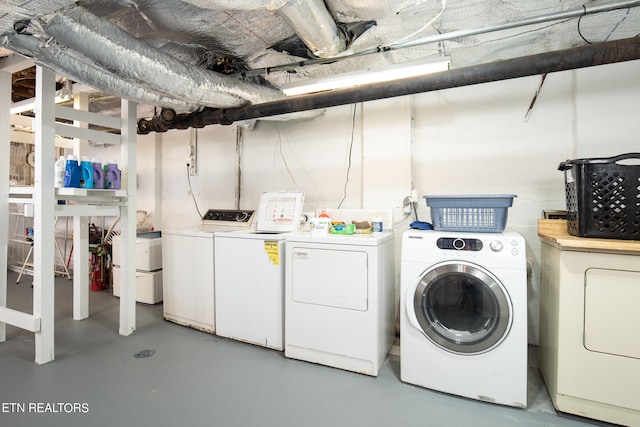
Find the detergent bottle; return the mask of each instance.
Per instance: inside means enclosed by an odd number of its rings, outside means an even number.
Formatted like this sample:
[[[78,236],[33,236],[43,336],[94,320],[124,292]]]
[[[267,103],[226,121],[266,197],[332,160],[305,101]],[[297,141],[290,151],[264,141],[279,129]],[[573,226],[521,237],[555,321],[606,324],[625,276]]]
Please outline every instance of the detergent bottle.
[[[90,160],[87,156],[82,156],[80,166],[80,188],[93,188],[93,168],[92,164]]]
[[[104,189],[104,171],[103,166],[101,162],[95,158],[91,160],[93,172],[93,187],[96,189]]]
[[[105,182],[105,188],[110,189],[120,189],[121,183],[121,172],[115,160],[109,160],[105,168],[104,178]]]
[[[64,187],[69,188],[76,188],[80,187],[80,166],[77,159],[77,155],[69,154],[67,158],[65,166]]]
[[[64,187],[65,180],[65,176],[66,162],[63,156],[60,156],[58,160],[55,163],[54,188],[60,188]]]

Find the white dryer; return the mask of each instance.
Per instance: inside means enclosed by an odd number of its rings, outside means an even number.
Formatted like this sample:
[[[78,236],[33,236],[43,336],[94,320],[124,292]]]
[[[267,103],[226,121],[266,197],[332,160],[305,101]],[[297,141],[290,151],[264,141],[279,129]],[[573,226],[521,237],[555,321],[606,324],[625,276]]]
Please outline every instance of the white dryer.
[[[394,304],[394,238],[391,232],[369,234],[339,235],[313,235],[309,233],[289,233],[286,238],[285,307],[285,356],[292,358],[370,375],[376,376],[385,360],[393,342],[395,309]]]
[[[526,251],[524,238],[515,232],[493,233],[474,233],[410,230],[403,234],[401,261],[401,310],[400,363],[402,381],[435,390],[468,398],[517,407],[527,407],[527,292]]]

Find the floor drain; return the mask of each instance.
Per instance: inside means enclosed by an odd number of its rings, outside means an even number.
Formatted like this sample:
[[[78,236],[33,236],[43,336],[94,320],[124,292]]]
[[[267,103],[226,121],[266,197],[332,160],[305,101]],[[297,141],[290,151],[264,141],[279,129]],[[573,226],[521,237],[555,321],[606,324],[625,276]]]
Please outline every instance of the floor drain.
[[[147,358],[155,354],[155,350],[151,349],[145,349],[147,350],[142,350],[135,353],[134,356],[136,358]]]

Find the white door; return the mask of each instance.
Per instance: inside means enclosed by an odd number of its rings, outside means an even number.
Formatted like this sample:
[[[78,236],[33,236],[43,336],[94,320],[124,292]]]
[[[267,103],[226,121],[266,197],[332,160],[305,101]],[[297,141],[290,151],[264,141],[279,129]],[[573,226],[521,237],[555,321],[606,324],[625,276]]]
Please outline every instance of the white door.
[[[303,247],[294,247],[292,254],[292,298],[294,302],[361,311],[368,311],[368,254],[363,251],[352,250],[326,249]]]

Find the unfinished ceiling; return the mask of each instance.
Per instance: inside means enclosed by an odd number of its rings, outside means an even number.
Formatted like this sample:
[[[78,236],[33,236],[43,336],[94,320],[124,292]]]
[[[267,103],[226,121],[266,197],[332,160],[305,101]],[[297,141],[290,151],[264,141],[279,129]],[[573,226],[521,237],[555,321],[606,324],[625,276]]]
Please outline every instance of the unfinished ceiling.
[[[640,1],[599,1],[549,0],[527,1],[484,0],[179,0],[5,0],[0,6],[0,56],[19,53],[63,76],[98,89],[102,93],[94,99],[94,109],[111,109],[110,96],[133,100],[144,106],[169,108],[181,113],[212,109],[233,108],[279,100],[285,97],[279,88],[285,83],[423,59],[449,57],[452,69],[606,41],[636,37],[640,32]],[[14,75],[14,100],[28,96],[29,78]],[[149,114],[148,110],[140,109],[140,115]],[[290,118],[305,117],[301,113]]]

